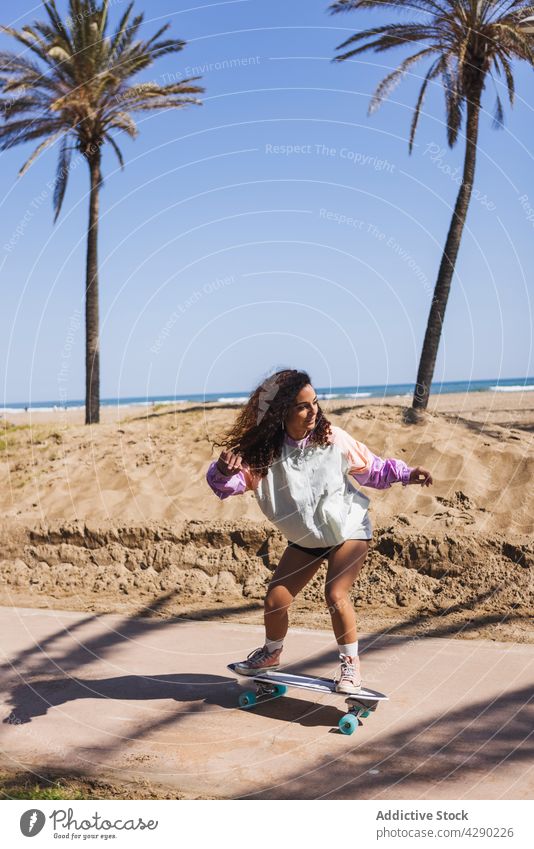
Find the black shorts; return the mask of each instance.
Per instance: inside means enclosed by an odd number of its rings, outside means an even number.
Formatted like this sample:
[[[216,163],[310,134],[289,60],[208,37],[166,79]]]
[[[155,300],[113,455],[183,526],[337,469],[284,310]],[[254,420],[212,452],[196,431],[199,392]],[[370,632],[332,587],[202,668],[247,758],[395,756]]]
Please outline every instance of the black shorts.
[[[324,558],[333,550],[338,547],[341,543],[337,545],[325,547],[315,547],[313,548],[305,547],[297,543],[288,540],[288,546],[299,550],[312,555],[318,557]]]
[[[313,556],[318,557],[325,558],[332,551],[338,547],[344,543],[340,543],[336,545],[324,547],[315,547],[313,548],[305,547],[297,543],[288,540],[288,546],[313,555]]]

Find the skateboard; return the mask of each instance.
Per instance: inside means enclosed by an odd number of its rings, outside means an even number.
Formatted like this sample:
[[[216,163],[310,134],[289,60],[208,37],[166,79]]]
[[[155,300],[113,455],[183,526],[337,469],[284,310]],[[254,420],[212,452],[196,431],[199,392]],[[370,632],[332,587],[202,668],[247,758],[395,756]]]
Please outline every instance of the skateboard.
[[[332,679],[274,671],[261,673],[251,676],[246,676],[236,671],[236,664],[231,663],[227,667],[240,683],[249,682],[255,685],[255,690],[248,690],[240,694],[238,701],[240,706],[244,708],[252,707],[259,702],[285,695],[288,689],[294,688],[323,693],[330,693],[343,698],[348,707],[347,713],[342,716],[338,723],[338,728],[343,734],[350,735],[362,724],[361,720],[371,715],[376,709],[379,702],[389,700],[387,696],[376,691],[363,688],[360,693],[352,695],[335,692],[336,682]]]

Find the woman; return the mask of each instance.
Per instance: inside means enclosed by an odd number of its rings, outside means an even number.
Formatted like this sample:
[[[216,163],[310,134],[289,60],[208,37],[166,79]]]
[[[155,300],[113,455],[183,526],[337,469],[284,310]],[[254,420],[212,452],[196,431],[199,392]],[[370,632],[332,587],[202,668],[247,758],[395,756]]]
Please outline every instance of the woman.
[[[283,370],[274,374],[256,388],[224,439],[213,444],[226,447],[207,470],[207,482],[220,499],[252,490],[262,511],[289,541],[271,580],[264,603],[265,643],[235,667],[241,674],[252,675],[262,670],[279,668],[284,639],[288,629],[288,609],[297,594],[314,577],[325,557],[328,561],[325,595],[340,656],[341,668],[336,681],[337,692],[356,694],[362,686],[355,615],[349,592],[364,564],[372,534],[372,527],[368,513],[369,499],[353,485],[352,480],[362,485],[383,489],[398,481],[404,486],[410,483],[432,484],[431,473],[420,467],[410,468],[401,460],[380,458],[338,426],[333,426],[323,414],[308,373],[296,370]]]

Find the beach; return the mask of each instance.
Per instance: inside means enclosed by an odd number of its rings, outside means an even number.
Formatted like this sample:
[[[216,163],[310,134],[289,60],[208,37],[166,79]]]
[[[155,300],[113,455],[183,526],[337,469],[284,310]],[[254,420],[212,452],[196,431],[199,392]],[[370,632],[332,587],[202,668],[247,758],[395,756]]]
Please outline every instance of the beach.
[[[263,594],[285,544],[279,532],[264,519],[252,493],[220,501],[204,481],[208,465],[222,450],[211,445],[230,424],[240,407],[232,404],[186,404],[103,408],[99,426],[84,426],[82,410],[6,416],[2,429],[1,480],[2,603],[165,616],[227,617],[254,624],[261,622]],[[396,457],[431,470],[435,483],[430,488],[394,486],[382,492],[368,488],[374,534],[367,562],[352,596],[363,626],[407,633],[438,633],[440,628],[459,637],[534,641],[531,631],[534,514],[533,473],[534,392],[475,392],[432,397],[425,423],[406,425],[403,414],[410,401],[405,396],[363,400],[335,399],[322,402],[323,413],[381,457]],[[294,603],[292,624],[323,628],[329,625],[322,594],[322,570]]]

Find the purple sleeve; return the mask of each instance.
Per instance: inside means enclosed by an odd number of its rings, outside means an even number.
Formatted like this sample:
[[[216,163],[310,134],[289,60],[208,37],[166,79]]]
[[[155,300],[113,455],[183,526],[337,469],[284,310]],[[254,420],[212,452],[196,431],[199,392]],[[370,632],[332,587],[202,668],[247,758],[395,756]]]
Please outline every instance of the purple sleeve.
[[[230,496],[244,493],[247,487],[244,475],[241,470],[229,477],[222,474],[217,468],[216,463],[218,461],[213,461],[209,467],[206,476],[207,483],[216,495],[222,500]]]
[[[405,462],[399,459],[383,459],[373,454],[373,460],[370,469],[361,474],[352,473],[352,475],[359,484],[371,487],[377,489],[384,489],[389,488],[394,482],[401,482],[403,486],[408,486],[411,469]]]

